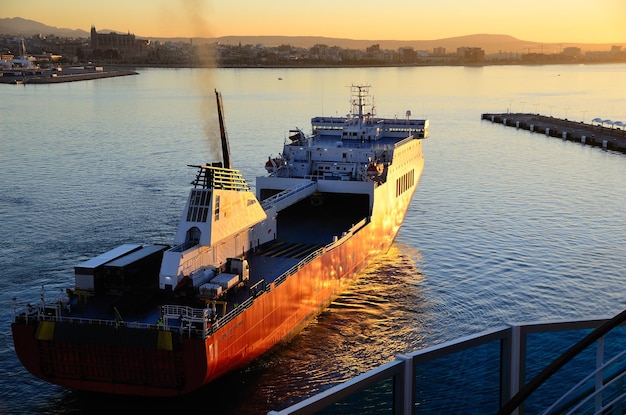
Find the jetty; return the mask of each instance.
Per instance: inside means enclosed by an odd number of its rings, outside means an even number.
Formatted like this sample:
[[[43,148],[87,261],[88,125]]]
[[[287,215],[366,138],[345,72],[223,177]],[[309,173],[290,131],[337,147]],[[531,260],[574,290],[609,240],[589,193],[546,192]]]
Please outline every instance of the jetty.
[[[605,150],[611,150],[626,153],[626,131],[622,128],[617,127],[613,124],[605,126],[603,121],[587,123],[556,118],[539,114],[525,113],[484,113],[481,118],[495,123],[499,123],[508,126],[561,139],[599,147]]]
[[[36,68],[28,68],[0,70],[0,84],[43,84],[72,82],[115,77],[133,75],[139,74],[132,70],[112,68],[104,68],[100,66],[73,66],[71,67],[59,67],[42,69]]]

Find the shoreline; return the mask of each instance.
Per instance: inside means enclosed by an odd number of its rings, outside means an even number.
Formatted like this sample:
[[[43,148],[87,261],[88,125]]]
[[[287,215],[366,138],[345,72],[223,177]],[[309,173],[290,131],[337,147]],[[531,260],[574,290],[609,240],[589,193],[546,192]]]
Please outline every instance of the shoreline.
[[[299,64],[295,65],[241,64],[216,65],[190,64],[157,64],[153,63],[117,64],[110,64],[105,68],[99,65],[79,66],[69,66],[53,68],[17,68],[0,70],[0,84],[45,84],[71,82],[98,79],[121,76],[138,75],[135,69],[148,68],[195,69],[201,68],[214,69],[313,69],[318,68],[322,69],[349,68],[383,68],[396,67],[400,68],[417,67],[434,67],[438,66],[447,67],[466,67],[477,68],[489,66],[517,66],[558,65],[554,63],[534,64],[508,63],[489,63],[484,62],[472,64],[464,63],[455,64],[413,63],[409,64],[389,63],[369,63],[332,65],[334,64]],[[601,65],[614,62],[601,62],[591,63],[585,65]]]
[[[475,68],[495,66],[546,66],[569,65],[575,66],[584,65],[602,65],[626,63],[623,61],[599,62],[553,63],[549,62],[541,63],[501,62],[493,63],[489,62],[473,63],[435,63],[431,62],[415,63],[369,63],[347,64],[326,64],[326,63],[314,64],[223,64],[218,65],[212,64],[187,64],[147,63],[123,64],[112,64],[108,67],[131,68],[188,68],[192,69],[199,68],[224,69],[278,69],[283,68],[287,69],[342,68],[388,68],[395,67],[399,68],[422,67],[462,67]]]

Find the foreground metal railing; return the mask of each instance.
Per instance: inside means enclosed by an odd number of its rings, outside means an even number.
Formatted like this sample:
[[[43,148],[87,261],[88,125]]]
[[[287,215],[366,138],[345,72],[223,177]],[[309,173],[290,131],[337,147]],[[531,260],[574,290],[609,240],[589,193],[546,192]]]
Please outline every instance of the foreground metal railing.
[[[271,415],[281,415],[377,413],[405,414],[476,413],[548,414],[573,413],[626,413],[626,328],[624,324],[626,311],[611,319],[602,319],[511,324],[397,357],[394,361],[330,388],[284,409],[270,412]]]
[[[618,385],[621,390],[625,389],[623,384],[626,373],[623,363],[619,363],[626,354],[625,350],[592,372],[569,390],[542,413],[544,414],[575,413],[584,409],[591,404],[595,405],[597,410],[596,413],[604,413],[609,410],[614,408],[615,404],[622,401],[626,395],[625,393],[621,393],[604,405],[603,394],[607,392],[612,393],[611,388]],[[604,380],[603,373],[610,370],[618,374],[606,383]],[[595,383],[595,387],[590,387],[589,383]]]
[[[505,415],[513,413],[517,408],[523,408],[524,401],[566,364],[579,355],[595,342],[599,342],[597,347],[596,362],[598,367],[603,366],[604,346],[604,336],[609,332],[625,322],[626,320],[626,309],[612,318],[605,321],[582,339],[576,343],[548,365],[544,369],[521,388],[499,411],[497,415]],[[603,413],[603,404],[600,399],[596,404],[596,412]],[[622,354],[624,345],[619,351],[618,356]],[[574,395],[574,399],[578,399],[580,396]],[[599,384],[598,389],[602,386]]]

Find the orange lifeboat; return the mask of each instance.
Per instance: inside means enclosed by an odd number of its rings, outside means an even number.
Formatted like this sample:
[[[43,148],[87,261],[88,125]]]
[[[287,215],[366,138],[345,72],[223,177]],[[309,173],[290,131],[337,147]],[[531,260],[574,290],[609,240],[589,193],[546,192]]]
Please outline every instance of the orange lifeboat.
[[[376,177],[382,175],[383,171],[384,171],[384,167],[383,163],[379,162],[372,162],[368,165],[367,170],[367,175],[370,177]]]
[[[265,168],[268,173],[271,173],[277,170],[280,166],[284,164],[284,158],[281,156],[273,158],[269,157],[266,163],[265,164]]]

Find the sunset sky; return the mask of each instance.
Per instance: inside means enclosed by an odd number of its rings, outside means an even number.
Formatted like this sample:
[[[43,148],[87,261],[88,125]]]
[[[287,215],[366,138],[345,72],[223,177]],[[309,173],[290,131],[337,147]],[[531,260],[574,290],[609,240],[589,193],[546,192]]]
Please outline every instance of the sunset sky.
[[[318,36],[368,40],[429,40],[473,34],[507,34],[523,40],[543,42],[626,43],[626,0],[528,0],[514,1],[486,0],[318,0],[307,2],[288,0],[58,0],[0,0],[0,17],[20,17],[62,28],[89,30],[92,24],[99,30],[106,29],[128,32],[144,37],[214,37],[232,35],[263,35]]]

